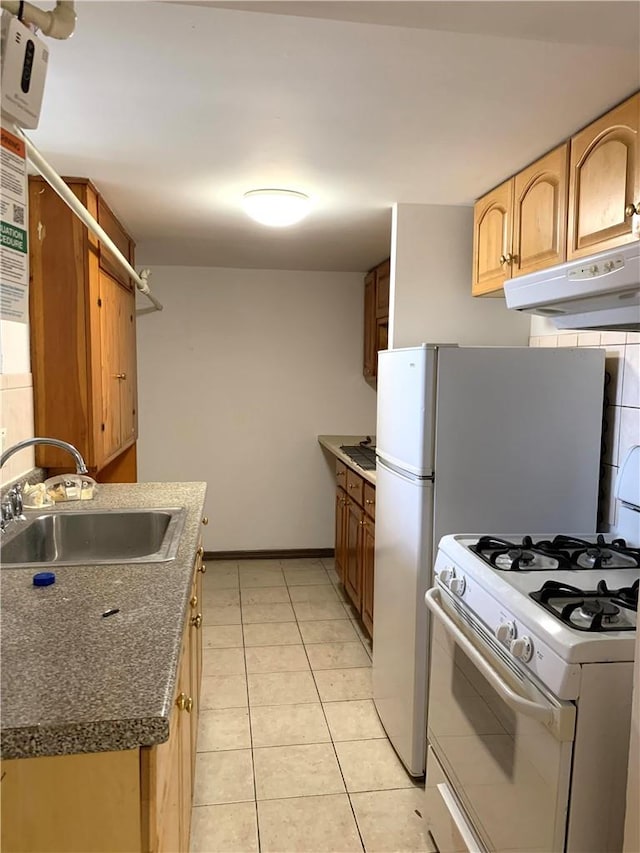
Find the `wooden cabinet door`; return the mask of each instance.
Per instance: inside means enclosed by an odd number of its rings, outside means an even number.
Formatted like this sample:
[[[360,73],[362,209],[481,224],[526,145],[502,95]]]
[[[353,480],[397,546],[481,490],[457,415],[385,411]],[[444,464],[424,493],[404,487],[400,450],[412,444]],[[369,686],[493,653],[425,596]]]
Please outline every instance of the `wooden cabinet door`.
[[[198,580],[201,576],[195,565],[190,602],[189,630],[190,634],[190,694],[192,701],[192,708],[190,713],[191,753],[191,783],[194,784],[195,774],[198,725],[200,702],[200,683],[202,663],[202,598],[198,591]]]
[[[374,576],[374,557],[375,523],[371,518],[365,515],[362,530],[362,621],[369,634],[373,637]]]
[[[347,527],[346,560],[344,586],[356,610],[360,611],[362,602],[362,573],[361,546],[363,518],[363,512],[361,508],[348,498],[347,510]]]
[[[100,340],[102,383],[102,463],[106,462],[135,441],[137,434],[137,393],[134,295],[107,274],[100,272]]]
[[[566,237],[568,182],[568,144],[564,143],[514,177],[514,208],[512,276],[522,275],[563,262],[566,258]]]
[[[191,634],[187,627],[183,649],[179,684],[182,691],[186,694],[188,704],[181,713],[179,726],[180,730],[180,803],[179,807],[180,819],[180,834],[181,842],[179,850],[185,853],[190,850],[190,838],[191,816],[193,782],[192,753],[192,730],[191,726],[193,710],[193,686],[191,680]]]
[[[364,342],[363,365],[363,375],[368,381],[376,376],[376,282],[375,271],[371,271],[365,278],[364,285]]]
[[[390,260],[387,260],[378,266],[375,271],[376,283],[375,290],[376,294],[375,319],[388,319],[389,313],[390,289]]]
[[[638,135],[640,124],[640,94],[637,94],[574,136],[571,141],[567,259],[576,258],[622,245],[638,238],[633,232],[634,217],[627,209],[629,205],[640,204],[640,175]]]
[[[502,258],[511,253],[513,198],[514,179],[510,179],[477,201],[474,207],[473,270],[472,277],[472,295],[482,295],[492,293],[501,296],[503,283],[511,275],[510,264],[503,263]]]
[[[120,381],[120,408],[121,446],[125,447],[135,441],[138,433],[137,424],[137,375],[135,293],[124,288],[120,287],[118,292],[119,306],[120,344],[120,373],[122,377]]]
[[[181,849],[181,807],[180,738],[180,710],[175,706],[171,719],[168,762],[166,767],[167,777],[163,801],[157,809],[157,847],[158,853],[175,853]]]
[[[129,236],[103,199],[98,196],[97,205],[97,220],[116,246],[129,262],[133,265],[134,257],[134,245]],[[99,249],[99,262],[102,269],[129,289],[133,291],[133,283],[117,262],[109,250],[100,242]]]
[[[122,285],[101,271],[99,275],[100,309],[100,329],[102,416],[101,430],[102,434],[102,465],[117,454],[122,445],[121,436],[120,398],[121,392],[120,365],[121,359],[121,328],[120,317],[121,303],[119,290]]]
[[[346,565],[346,533],[347,511],[347,503],[346,494],[341,487],[336,487],[336,493],[335,516],[335,564],[336,570],[343,584],[345,583]]]

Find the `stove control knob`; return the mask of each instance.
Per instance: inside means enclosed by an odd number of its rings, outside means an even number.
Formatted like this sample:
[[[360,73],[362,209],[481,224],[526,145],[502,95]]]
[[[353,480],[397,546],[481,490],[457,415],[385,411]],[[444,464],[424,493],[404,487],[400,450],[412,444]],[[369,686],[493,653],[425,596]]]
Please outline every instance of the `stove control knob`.
[[[497,628],[495,632],[497,639],[505,645],[509,645],[516,635],[516,627],[514,621],[507,621],[500,624]]]
[[[452,567],[448,567],[441,570],[438,575],[440,582],[444,584],[445,586],[450,587],[451,582],[455,575],[455,571]]]
[[[448,585],[452,593],[458,596],[462,596],[465,590],[466,582],[464,576],[459,577],[454,577]]]
[[[512,640],[510,650],[513,655],[524,662],[528,662],[533,656],[533,644],[530,638],[526,636]]]

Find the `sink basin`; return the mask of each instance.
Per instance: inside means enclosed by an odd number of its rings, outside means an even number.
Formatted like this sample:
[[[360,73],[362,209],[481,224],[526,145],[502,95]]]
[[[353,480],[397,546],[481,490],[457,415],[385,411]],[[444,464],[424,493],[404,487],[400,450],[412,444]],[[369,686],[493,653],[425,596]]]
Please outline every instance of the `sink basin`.
[[[1,542],[0,560],[3,568],[41,566],[50,564],[65,565],[158,562],[168,561],[175,558],[185,518],[185,508],[65,511],[50,511],[13,524],[11,530],[5,533]]]

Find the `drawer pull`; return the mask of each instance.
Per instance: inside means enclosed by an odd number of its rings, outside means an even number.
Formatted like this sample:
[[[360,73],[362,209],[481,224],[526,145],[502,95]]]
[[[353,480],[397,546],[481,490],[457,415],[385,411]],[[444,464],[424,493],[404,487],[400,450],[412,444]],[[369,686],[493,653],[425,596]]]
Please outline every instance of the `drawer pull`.
[[[193,707],[193,701],[192,697],[188,697],[184,692],[181,692],[176,700],[176,704],[180,711],[186,711],[191,714]]]
[[[190,622],[192,626],[198,629],[201,627],[202,621],[202,613],[201,615],[200,613],[195,616],[191,618]]]

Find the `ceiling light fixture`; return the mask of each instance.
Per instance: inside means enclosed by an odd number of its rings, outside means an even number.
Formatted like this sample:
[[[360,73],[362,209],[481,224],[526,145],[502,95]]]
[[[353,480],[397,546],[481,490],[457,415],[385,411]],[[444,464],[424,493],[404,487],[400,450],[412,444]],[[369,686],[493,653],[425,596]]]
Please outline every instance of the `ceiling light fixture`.
[[[306,194],[292,190],[276,189],[259,189],[246,192],[243,197],[243,205],[246,212],[253,220],[265,225],[275,227],[283,227],[295,224],[303,219],[309,213],[311,200]]]

